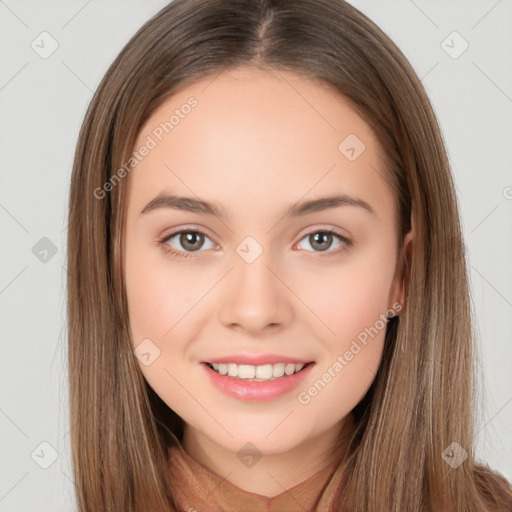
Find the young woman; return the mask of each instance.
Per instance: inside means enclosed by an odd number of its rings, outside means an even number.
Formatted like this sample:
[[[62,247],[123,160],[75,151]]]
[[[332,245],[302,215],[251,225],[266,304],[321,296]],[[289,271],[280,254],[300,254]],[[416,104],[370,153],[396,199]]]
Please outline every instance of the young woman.
[[[419,79],[396,45],[360,11],[340,0],[175,0],[146,23],[124,48],[104,77],[89,107],[78,141],[69,197],[68,268],[69,369],[72,449],[77,500],[80,511],[193,511],[304,510],[377,512],[381,511],[512,511],[512,488],[502,476],[474,458],[474,352],[467,273],[455,191],[438,122]]]

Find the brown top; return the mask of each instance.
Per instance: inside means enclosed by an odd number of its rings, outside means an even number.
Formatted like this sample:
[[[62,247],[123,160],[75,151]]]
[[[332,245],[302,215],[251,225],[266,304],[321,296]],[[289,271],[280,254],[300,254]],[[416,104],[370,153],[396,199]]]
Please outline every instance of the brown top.
[[[184,512],[313,512],[328,512],[334,490],[339,483],[343,476],[343,468],[338,468],[334,465],[320,471],[304,481],[285,491],[273,497],[268,497],[241,489],[202,465],[188,454],[179,443],[169,448],[169,457],[171,477],[179,505]]]
[[[168,449],[169,456],[170,474],[180,511],[187,512],[329,512],[336,489],[342,487],[345,474],[345,463],[340,466],[334,464],[316,473],[307,479],[275,496],[270,497],[243,490],[204,466],[187,453],[178,439],[174,436],[175,444]],[[347,447],[356,427],[353,415],[349,414],[343,427],[341,445]]]

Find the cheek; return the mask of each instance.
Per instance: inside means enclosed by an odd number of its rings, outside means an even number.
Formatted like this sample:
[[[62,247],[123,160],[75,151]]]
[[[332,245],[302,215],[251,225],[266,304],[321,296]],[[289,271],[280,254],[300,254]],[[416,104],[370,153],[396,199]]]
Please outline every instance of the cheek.
[[[300,292],[305,301],[316,314],[322,324],[320,332],[325,333],[324,339],[334,348],[340,349],[366,329],[376,325],[382,330],[382,320],[390,304],[388,304],[393,277],[394,263],[393,258],[376,262],[371,258],[340,265],[336,268],[331,267],[325,270],[317,271],[314,277],[314,287],[310,282],[304,282]]]
[[[172,272],[163,251],[138,251],[134,249],[131,253],[127,251],[126,266],[126,284],[130,323],[135,344],[141,339],[148,338],[155,339],[157,344],[163,342],[171,336],[170,332],[187,313],[202,294],[200,289],[201,277],[195,270],[193,278],[188,271],[174,268]]]
[[[202,280],[195,277],[191,283],[190,274],[181,270],[170,271],[169,262],[157,251],[139,251],[134,247],[131,251],[127,250],[125,279],[129,313],[129,320],[134,350],[139,346],[144,347],[144,353],[149,352],[151,360],[146,366],[141,359],[137,362],[144,378],[166,404],[180,414],[186,414],[190,406],[190,392],[196,396],[194,376],[187,368],[185,358],[189,341],[197,335],[189,322],[195,312],[194,306],[204,292],[200,290]],[[147,339],[152,340],[148,345]]]
[[[164,297],[165,286],[154,272],[149,272],[142,266],[137,264],[137,258],[132,258],[132,264],[127,263],[127,278],[126,282],[130,324],[132,334],[134,343],[136,344],[145,338],[158,339],[171,327],[171,318],[166,318],[166,310],[170,307],[169,300],[172,300],[172,295],[168,294]]]
[[[331,268],[324,273],[316,273],[314,291],[304,286],[302,292],[306,302],[322,321],[321,332],[325,333],[320,337],[325,350],[314,375],[307,384],[309,386],[299,398],[299,402],[305,405],[311,403],[317,412],[330,411],[331,415],[338,417],[348,413],[363,397],[373,381],[381,360],[387,326],[386,315],[395,262],[391,248],[388,257],[383,257],[383,250],[352,261],[335,269]]]

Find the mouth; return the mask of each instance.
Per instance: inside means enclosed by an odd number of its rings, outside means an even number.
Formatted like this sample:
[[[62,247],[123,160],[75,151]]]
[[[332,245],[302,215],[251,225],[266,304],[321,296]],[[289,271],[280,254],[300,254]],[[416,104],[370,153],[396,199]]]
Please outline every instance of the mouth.
[[[219,375],[227,376],[239,381],[262,382],[272,381],[286,378],[301,372],[314,363],[313,361],[306,363],[290,363],[280,362],[272,364],[254,365],[230,363],[217,363],[205,362],[204,364]]]
[[[206,378],[213,386],[224,394],[236,399],[248,402],[261,402],[275,400],[279,398],[292,397],[291,392],[302,384],[308,377],[316,363],[312,361],[279,362],[279,359],[271,364],[266,356],[263,364],[258,365],[240,364],[232,363],[227,360],[211,362],[203,361],[200,366],[204,369]]]

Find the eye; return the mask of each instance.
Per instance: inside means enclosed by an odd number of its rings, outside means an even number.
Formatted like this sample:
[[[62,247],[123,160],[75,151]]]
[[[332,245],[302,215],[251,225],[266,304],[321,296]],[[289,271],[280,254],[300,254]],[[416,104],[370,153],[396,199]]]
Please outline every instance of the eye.
[[[205,239],[210,240],[212,246],[206,249],[215,247],[215,245],[204,232],[196,230],[181,230],[165,236],[163,239],[159,240],[159,243],[166,252],[169,252],[179,257],[190,257],[189,252],[197,252],[204,246]],[[175,238],[174,244],[177,244],[178,246],[170,244]]]
[[[159,244],[165,252],[168,252],[178,257],[185,258],[192,257],[191,253],[198,252],[204,247],[205,240],[209,240],[211,245],[205,249],[215,248],[215,244],[211,240],[204,232],[198,230],[184,229],[170,234],[159,240]],[[352,242],[340,233],[334,230],[317,230],[311,232],[302,238],[301,241],[305,239],[314,252],[325,252],[329,254],[336,254],[351,246]],[[328,251],[332,247],[333,243],[337,238],[338,244],[337,249]],[[299,249],[304,250],[300,246]]]
[[[333,230],[316,230],[308,234],[300,240],[306,240],[310,247],[312,247],[314,252],[320,252],[337,253],[352,245],[352,242],[340,233]],[[334,240],[337,239],[339,244],[337,250],[328,251],[332,246]]]

